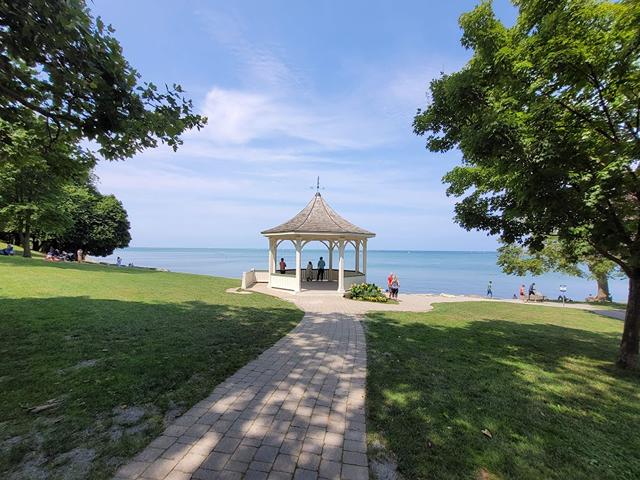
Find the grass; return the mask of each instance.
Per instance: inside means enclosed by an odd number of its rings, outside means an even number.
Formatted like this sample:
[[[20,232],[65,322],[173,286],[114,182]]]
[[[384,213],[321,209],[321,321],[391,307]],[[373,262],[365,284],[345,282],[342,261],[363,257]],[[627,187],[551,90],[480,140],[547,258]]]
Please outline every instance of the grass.
[[[371,313],[367,319],[368,359],[367,404],[370,445],[382,444],[395,454],[400,472],[408,479],[627,479],[640,479],[640,373],[617,370],[613,364],[622,328],[620,321],[577,310],[538,306],[475,302],[437,304],[434,311],[426,313]],[[492,439],[481,432],[487,429]]]
[[[204,397],[220,382],[274,343],[301,320],[302,312],[290,304],[259,294],[241,295],[225,293],[228,288],[239,287],[239,281],[211,277],[74,263],[49,263],[39,259],[0,256],[0,441],[0,477],[35,478],[48,473],[54,478],[108,478],[118,466],[133,455],[163,430],[165,414],[182,412]],[[119,413],[136,411],[130,407],[138,407],[143,417],[123,424],[117,417]],[[51,399],[57,400],[60,405],[36,414],[28,410]]]

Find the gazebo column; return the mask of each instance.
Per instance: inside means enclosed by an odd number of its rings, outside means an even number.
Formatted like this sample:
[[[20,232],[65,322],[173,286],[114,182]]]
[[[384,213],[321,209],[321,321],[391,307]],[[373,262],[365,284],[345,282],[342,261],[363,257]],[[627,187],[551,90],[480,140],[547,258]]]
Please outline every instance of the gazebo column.
[[[345,243],[344,239],[338,242],[339,257],[339,261],[338,284],[338,293],[345,293],[344,284],[344,263]]]
[[[296,256],[295,254],[296,262],[296,283],[295,287],[294,292],[301,292],[301,262],[302,240],[296,240],[295,242]]]
[[[275,241],[273,238],[269,238],[269,258],[268,271],[269,275],[268,286],[271,286],[271,276],[275,271]]]
[[[355,244],[355,270],[357,274],[359,272],[360,264],[360,241],[356,239]]]
[[[327,280],[330,281],[332,280],[333,264],[333,250],[334,248],[333,241],[329,241],[328,254],[328,275]]]
[[[363,260],[363,272],[362,272],[365,278],[364,279],[365,283],[366,283],[367,263],[367,240],[366,238],[362,240],[363,244],[363,254],[362,252]]]

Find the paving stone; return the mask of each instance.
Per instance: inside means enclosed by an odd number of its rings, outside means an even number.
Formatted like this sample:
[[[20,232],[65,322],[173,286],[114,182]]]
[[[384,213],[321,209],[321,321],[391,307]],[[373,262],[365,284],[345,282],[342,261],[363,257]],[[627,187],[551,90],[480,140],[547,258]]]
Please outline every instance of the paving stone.
[[[322,459],[320,463],[319,470],[319,474],[321,478],[325,478],[331,480],[339,480],[342,466],[340,462],[330,461],[331,460]]]
[[[142,478],[156,480],[161,480],[165,478],[168,474],[175,466],[177,462],[173,460],[165,459],[160,458],[151,463],[147,469],[142,473]]]
[[[285,434],[283,433],[274,432],[266,435],[261,443],[264,445],[273,446],[279,448],[283,442],[285,438]]]
[[[343,451],[343,463],[348,464],[363,466],[367,467],[367,458],[366,454],[362,453],[347,451]]]
[[[268,480],[291,480],[292,478],[292,474],[284,472],[279,472],[273,471],[268,475]]]
[[[160,457],[164,453],[165,449],[159,448],[147,447],[147,448],[135,456],[135,461],[142,462],[151,462]]]
[[[309,470],[317,471],[320,463],[321,457],[319,454],[312,453],[303,451],[300,455],[298,459],[298,467]]]
[[[274,463],[272,468],[276,471],[280,471],[290,473],[294,473],[298,458],[297,456],[283,454],[279,454]]]
[[[265,445],[260,447],[257,451],[254,457],[256,461],[267,462],[272,463],[277,456],[278,452],[278,447],[268,446]]]
[[[164,436],[164,435],[157,438],[149,444],[149,447],[163,449],[165,449],[172,445],[176,441],[176,437],[168,436]]]
[[[187,444],[175,443],[161,454],[163,458],[179,460],[186,455],[186,453],[190,450],[191,446]]]
[[[252,461],[249,467],[250,470],[256,470],[260,471],[267,472],[271,471],[272,463],[273,462],[264,462],[253,460],[255,461]]]
[[[175,470],[188,473],[193,473],[203,464],[207,457],[204,455],[200,455],[191,451],[179,461],[175,468]]]
[[[342,448],[335,446],[325,446],[321,454],[323,459],[331,460],[336,461],[341,461],[343,452]]]
[[[174,470],[167,475],[164,480],[189,480],[191,479],[191,475],[192,474]]]
[[[238,461],[231,460],[224,466],[225,470],[228,470],[243,473],[247,471],[249,466],[249,463],[242,462]]]
[[[303,443],[302,447],[302,451],[306,451],[307,452],[321,454],[323,447],[323,443],[317,439],[307,438]]]
[[[245,473],[244,480],[267,480],[268,476],[268,473],[254,470],[249,470]]]
[[[344,464],[342,468],[341,478],[345,480],[368,480],[369,476],[367,467],[352,465],[348,465]]]
[[[203,436],[208,431],[210,427],[209,425],[201,424],[195,424],[191,426],[184,432],[184,436],[189,436],[198,438]]]
[[[285,440],[280,448],[280,452],[287,454],[294,455],[298,455],[302,449],[303,441],[301,440]]]
[[[241,442],[241,440],[233,437],[225,436],[218,442],[214,449],[214,451],[225,453],[233,453]]]
[[[209,470],[213,470],[217,471],[222,470],[224,466],[228,461],[232,455],[228,454],[219,452],[212,452],[206,459],[202,465],[202,467]]]
[[[318,473],[315,471],[307,470],[298,468],[295,472],[293,479],[296,480],[316,480],[318,477]]]
[[[364,441],[349,440],[345,440],[343,446],[344,450],[355,452],[364,453],[366,453],[367,449],[366,442]]]
[[[135,478],[141,474],[150,464],[146,462],[137,461],[133,461],[119,468],[116,473],[116,477],[125,478]]]
[[[327,433],[324,439],[324,443],[328,445],[330,445],[341,446],[343,442],[344,438],[343,435],[337,434],[339,433],[337,433],[331,432]]]

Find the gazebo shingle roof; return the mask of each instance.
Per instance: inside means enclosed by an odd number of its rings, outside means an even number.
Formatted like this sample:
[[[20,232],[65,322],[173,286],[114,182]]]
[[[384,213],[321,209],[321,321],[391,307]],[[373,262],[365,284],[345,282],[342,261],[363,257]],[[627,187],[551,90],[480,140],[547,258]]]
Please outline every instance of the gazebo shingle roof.
[[[265,235],[283,233],[288,233],[311,234],[315,233],[344,234],[374,236],[375,234],[359,227],[346,220],[336,213],[324,200],[318,192],[302,211],[286,222],[280,225],[262,232],[261,233]]]

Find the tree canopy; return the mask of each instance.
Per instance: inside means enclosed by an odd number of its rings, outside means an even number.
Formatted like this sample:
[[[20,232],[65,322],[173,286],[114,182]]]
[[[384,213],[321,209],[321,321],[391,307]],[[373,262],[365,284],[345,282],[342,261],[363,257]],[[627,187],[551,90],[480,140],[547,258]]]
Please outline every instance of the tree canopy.
[[[45,248],[50,245],[60,249],[75,253],[80,247],[86,255],[105,256],[112,254],[114,249],[127,247],[131,239],[129,231],[130,227],[127,214],[121,202],[114,195],[104,195],[100,193],[92,186],[80,186],[70,185],[65,188],[66,199],[64,208],[71,220],[70,226],[61,233],[51,235],[42,243]]]
[[[431,102],[416,114],[413,131],[426,136],[428,149],[441,152],[459,148],[463,162],[444,176],[449,194],[460,198],[455,207],[456,219],[463,227],[500,235],[506,243],[520,242],[534,249],[541,249],[547,236],[556,235],[564,242],[585,241],[602,256],[615,262],[630,277],[630,295],[618,362],[624,366],[637,365],[640,340],[640,183],[638,168],[640,157],[640,1],[562,0],[551,2],[536,0],[516,0],[519,13],[516,24],[508,28],[497,19],[490,2],[484,2],[459,19],[463,30],[462,44],[473,51],[472,59],[460,70],[431,81]]]
[[[7,120],[16,110],[28,110],[37,113],[47,120],[48,136],[51,141],[57,140],[61,132],[71,133],[96,142],[103,157],[109,159],[120,159],[130,157],[146,148],[157,146],[158,142],[166,143],[175,149],[181,144],[180,135],[187,129],[202,127],[207,119],[192,112],[192,102],[184,96],[182,86],[175,84],[158,88],[154,83],[141,81],[140,75],[126,60],[112,27],[104,24],[101,19],[92,17],[83,0],[0,0],[0,115]]]
[[[604,301],[610,300],[608,278],[621,278],[620,269],[615,263],[601,256],[585,243],[566,245],[554,237],[550,237],[545,241],[542,249],[535,251],[524,248],[517,244],[509,244],[503,243],[498,249],[498,256],[497,263],[506,274],[524,276],[529,273],[535,275],[540,275],[549,271],[554,271],[577,277],[591,279],[597,281],[597,293],[591,300]]]
[[[36,229],[43,229],[52,232],[62,233],[71,224],[62,205],[65,198],[63,187],[71,182],[82,183],[88,182],[95,160],[92,155],[72,142],[60,141],[50,145],[42,139],[46,136],[46,124],[42,117],[26,112],[21,116],[20,121],[7,122],[0,117],[0,225],[4,230],[18,232],[26,256],[30,256],[30,241],[32,232]]]

